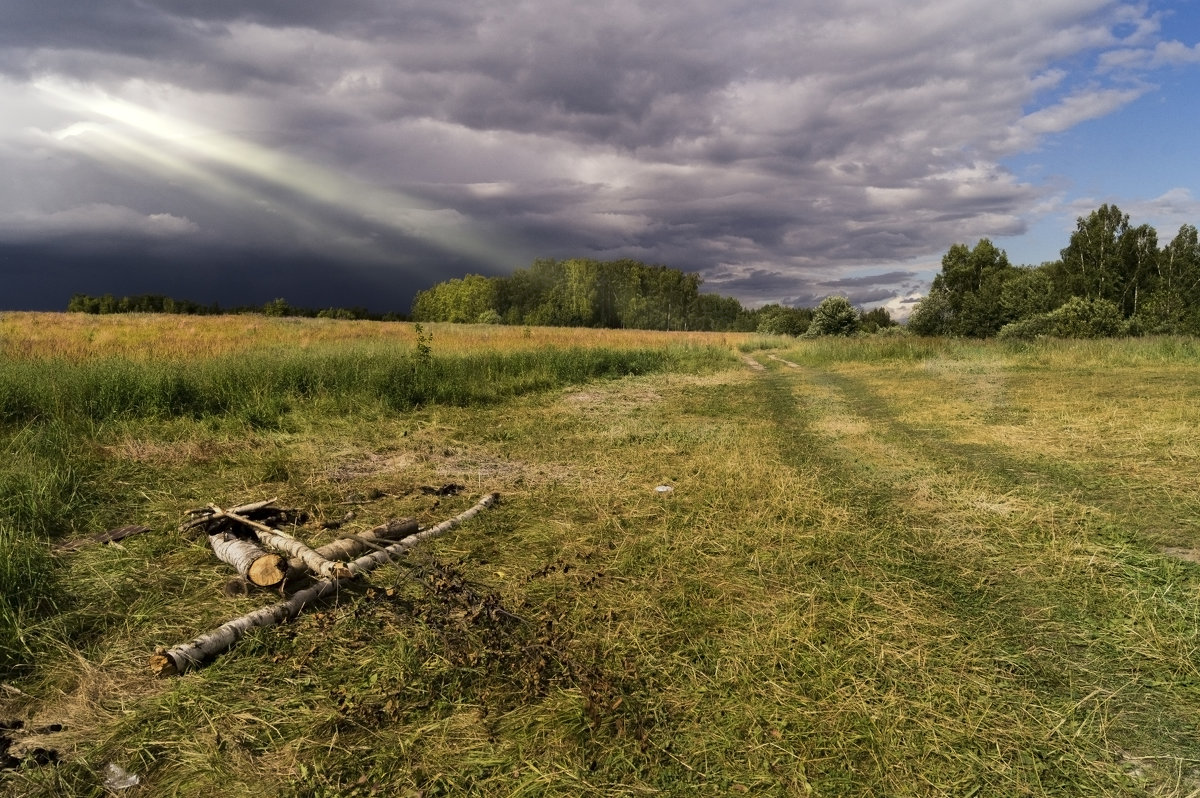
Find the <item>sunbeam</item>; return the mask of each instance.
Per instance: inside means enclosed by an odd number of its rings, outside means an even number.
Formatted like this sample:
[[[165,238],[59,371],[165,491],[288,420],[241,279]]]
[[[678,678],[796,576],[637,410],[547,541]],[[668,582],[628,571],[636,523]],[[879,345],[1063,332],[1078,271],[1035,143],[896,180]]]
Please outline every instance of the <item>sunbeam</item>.
[[[277,193],[268,194],[254,187],[255,182],[285,191],[304,204],[320,206],[407,237],[416,238],[451,253],[489,264],[504,264],[506,247],[480,232],[477,224],[452,208],[438,208],[405,193],[374,186],[321,166],[251,142],[96,91],[79,89],[57,81],[43,80],[36,87],[67,106],[114,122],[137,137],[86,120],[72,125],[55,134],[59,139],[90,138],[100,141],[104,154],[147,171],[168,174],[208,193],[254,203],[281,204]],[[286,211],[307,227],[322,231],[322,238],[354,243],[356,249],[367,245],[360,233],[332,233],[335,225],[312,210],[302,210],[297,203],[286,203]]]

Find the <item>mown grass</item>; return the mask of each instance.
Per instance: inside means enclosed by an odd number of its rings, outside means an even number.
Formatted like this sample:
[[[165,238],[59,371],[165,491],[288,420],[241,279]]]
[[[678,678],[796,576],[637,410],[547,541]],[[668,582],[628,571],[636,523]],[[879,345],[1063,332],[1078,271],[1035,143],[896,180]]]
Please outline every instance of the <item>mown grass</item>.
[[[277,424],[255,425],[238,416],[108,415],[84,447],[82,489],[112,491],[90,511],[100,520],[145,520],[155,531],[113,547],[90,547],[55,562],[57,612],[45,619],[41,660],[15,683],[31,697],[11,700],[7,712],[69,729],[47,739],[65,751],[63,764],[0,775],[0,786],[17,795],[103,795],[98,774],[110,760],[143,776],[146,794],[330,796],[403,795],[1190,795],[1200,788],[1197,566],[1162,549],[1200,549],[1193,533],[1197,390],[1186,343],[1004,346],[949,341],[797,342],[759,355],[765,374],[719,358],[462,404],[427,404],[399,413],[380,400],[343,403],[337,392],[292,399]],[[489,489],[502,492],[503,505],[289,625],[259,632],[197,674],[154,682],[144,666],[152,646],[183,641],[271,598],[221,596],[225,574],[202,544],[172,531],[187,505],[275,496],[329,518],[355,507],[354,530],[400,514],[439,521]],[[456,498],[425,496],[418,486],[456,482],[468,489]]]

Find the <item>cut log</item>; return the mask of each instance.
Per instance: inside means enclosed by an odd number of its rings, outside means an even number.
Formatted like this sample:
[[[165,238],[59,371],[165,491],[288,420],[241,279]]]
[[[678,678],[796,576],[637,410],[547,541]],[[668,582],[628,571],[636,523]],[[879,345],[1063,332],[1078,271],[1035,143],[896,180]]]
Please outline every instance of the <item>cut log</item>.
[[[352,575],[343,563],[337,562],[324,557],[307,545],[288,534],[231,511],[223,510],[215,505],[211,505],[214,520],[220,518],[227,518],[249,527],[253,531],[260,543],[268,548],[282,553],[301,562],[305,568],[325,578],[341,579]]]
[[[253,584],[260,587],[272,587],[281,583],[287,574],[288,563],[278,554],[268,553],[252,542],[241,538],[229,532],[221,532],[209,536],[209,542],[218,558],[231,565],[244,577]]]
[[[150,669],[158,676],[176,675],[200,667],[209,659],[233,646],[251,629],[276,625],[295,617],[307,604],[332,594],[349,582],[348,578],[325,578],[306,589],[294,594],[287,600],[250,613],[227,623],[217,629],[190,642],[167,650],[159,648],[150,658]],[[365,573],[403,554],[417,544],[451,530],[498,502],[500,495],[493,493],[485,496],[472,507],[462,513],[435,526],[408,536],[384,549],[358,558],[348,565],[352,573]]]
[[[356,535],[344,537],[317,548],[316,553],[329,560],[347,560],[358,556],[372,548],[370,542],[385,546],[417,531],[418,523],[412,519],[393,520]],[[288,561],[289,567],[292,567],[292,562]]]

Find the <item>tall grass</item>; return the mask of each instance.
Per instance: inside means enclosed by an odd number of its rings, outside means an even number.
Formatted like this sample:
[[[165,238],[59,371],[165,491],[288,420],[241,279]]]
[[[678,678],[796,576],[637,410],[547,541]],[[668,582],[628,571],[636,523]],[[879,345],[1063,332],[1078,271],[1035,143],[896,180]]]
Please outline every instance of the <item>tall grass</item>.
[[[69,426],[56,419],[42,424],[28,424],[10,431],[6,441],[4,462],[0,466],[0,674],[30,653],[27,631],[32,620],[54,608],[54,577],[48,552],[49,538],[72,525],[72,516],[79,510],[87,481],[87,460]]]

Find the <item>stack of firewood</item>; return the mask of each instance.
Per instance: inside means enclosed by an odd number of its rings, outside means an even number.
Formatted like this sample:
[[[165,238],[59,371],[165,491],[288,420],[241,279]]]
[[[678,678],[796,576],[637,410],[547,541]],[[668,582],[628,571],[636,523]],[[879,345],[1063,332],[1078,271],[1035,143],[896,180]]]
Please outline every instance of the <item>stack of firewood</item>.
[[[198,667],[218,653],[231,647],[250,629],[269,626],[290,620],[308,604],[334,594],[349,580],[399,558],[417,544],[450,531],[499,501],[499,494],[491,493],[463,512],[436,525],[417,531],[417,523],[409,519],[390,521],[363,533],[347,535],[315,550],[285,531],[276,528],[295,515],[275,507],[272,500],[225,509],[215,505],[190,512],[184,530],[204,529],[217,557],[234,566],[246,582],[268,587],[281,585],[295,573],[311,575],[311,584],[290,594],[285,600],[234,619],[188,643],[168,649],[157,648],[150,661],[151,671],[160,676],[179,674]]]
[[[214,504],[188,512],[189,518],[181,527],[181,531],[204,531],[217,557],[235,568],[243,580],[256,587],[269,588],[280,587],[287,580],[294,582],[297,575],[308,574],[328,578],[345,578],[353,575],[344,560],[353,559],[368,550],[381,548],[417,531],[418,525],[413,519],[392,520],[365,532],[347,535],[322,547],[312,548],[283,529],[305,522],[308,516],[297,510],[277,507],[275,498],[225,509]]]

